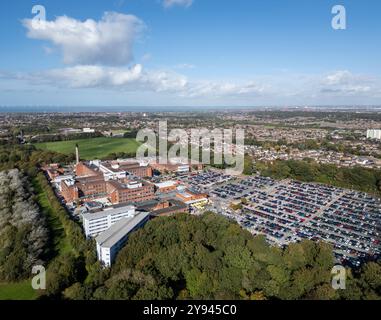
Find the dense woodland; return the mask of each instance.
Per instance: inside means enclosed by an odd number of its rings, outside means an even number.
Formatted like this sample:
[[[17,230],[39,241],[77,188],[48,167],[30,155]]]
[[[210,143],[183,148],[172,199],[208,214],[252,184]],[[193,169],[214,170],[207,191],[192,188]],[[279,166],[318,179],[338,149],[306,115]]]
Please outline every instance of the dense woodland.
[[[180,214],[174,217],[160,218],[151,221],[142,229],[131,235],[128,243],[118,256],[116,263],[110,271],[110,275],[103,273],[102,278],[82,283],[76,283],[64,291],[64,297],[72,299],[251,299],[255,300],[272,299],[377,299],[381,297],[381,264],[369,263],[358,273],[353,273],[348,269],[347,289],[334,291],[331,285],[331,269],[333,265],[332,247],[322,242],[318,243],[306,241],[288,246],[285,250],[269,246],[262,236],[254,237],[248,232],[241,229],[238,224],[232,223],[225,218],[209,213],[199,217],[184,214]]]
[[[33,145],[4,144],[0,146],[0,170],[4,170],[8,169],[17,168],[26,172],[29,170],[35,173],[37,168],[44,164],[53,163],[68,163],[74,160],[74,155],[66,155],[58,153],[52,151],[40,150],[36,149]]]
[[[59,141],[67,141],[79,139],[86,139],[99,137],[103,137],[103,134],[99,132],[90,133],[86,133],[82,132],[83,133],[67,134],[49,134],[37,135],[31,138],[29,142],[34,143],[50,142]]]
[[[46,217],[42,215],[34,200],[30,184],[27,180],[16,168],[12,170],[0,172],[0,281],[15,281],[29,276],[33,265],[39,264],[43,263],[44,253],[46,252],[48,239],[48,231],[46,223]]]
[[[320,164],[312,160],[299,161],[291,160],[278,160],[271,163],[260,162],[256,162],[253,171],[258,170],[262,175],[271,177],[275,179],[284,179],[288,178],[306,182],[314,182],[323,183],[339,187],[342,187],[371,193],[380,196],[381,194],[381,170],[369,169],[360,167],[346,168],[328,164]]]

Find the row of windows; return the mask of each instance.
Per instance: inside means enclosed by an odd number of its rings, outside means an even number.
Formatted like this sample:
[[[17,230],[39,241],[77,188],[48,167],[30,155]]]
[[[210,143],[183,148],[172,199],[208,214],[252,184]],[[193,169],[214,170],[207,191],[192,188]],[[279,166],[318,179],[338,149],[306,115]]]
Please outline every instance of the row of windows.
[[[102,224],[106,224],[108,223],[108,219],[107,218],[105,219],[100,219],[89,221],[89,227],[94,226],[96,226]]]

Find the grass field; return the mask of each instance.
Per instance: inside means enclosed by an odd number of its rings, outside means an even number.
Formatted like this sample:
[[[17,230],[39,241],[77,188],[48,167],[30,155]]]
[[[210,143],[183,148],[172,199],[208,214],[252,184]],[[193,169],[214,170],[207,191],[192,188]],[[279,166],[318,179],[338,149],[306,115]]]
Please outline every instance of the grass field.
[[[115,138],[99,137],[97,138],[84,139],[65,141],[39,143],[35,144],[36,147],[41,149],[54,151],[65,154],[74,154],[75,150],[75,145],[78,144],[80,152],[80,159],[88,160],[105,157],[112,153],[118,153],[122,152],[127,153],[134,153],[140,145],[135,139],[127,138]]]
[[[31,280],[26,280],[21,282],[15,283],[0,283],[0,300],[33,300],[37,298],[38,297],[38,293],[31,286]]]
[[[67,237],[66,237],[64,229],[58,217],[55,213],[45,193],[39,183],[37,177],[32,180],[34,189],[37,194],[37,200],[40,207],[47,218],[47,222],[51,233],[50,237],[51,241],[52,241],[50,245],[53,250],[52,254],[53,256],[61,254],[72,251],[73,249]],[[52,259],[51,255],[49,258]]]

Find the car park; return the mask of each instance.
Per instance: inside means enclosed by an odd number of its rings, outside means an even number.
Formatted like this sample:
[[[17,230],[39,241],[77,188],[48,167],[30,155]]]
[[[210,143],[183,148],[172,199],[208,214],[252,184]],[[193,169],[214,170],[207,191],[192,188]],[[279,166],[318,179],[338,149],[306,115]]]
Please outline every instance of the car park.
[[[280,246],[299,241],[304,238],[316,241],[325,241],[333,245],[336,261],[354,266],[358,266],[360,261],[380,255],[381,247],[380,243],[381,225],[381,205],[379,199],[375,199],[364,193],[315,183],[305,183],[294,181],[284,181],[276,182],[272,179],[259,176],[255,176],[238,181],[226,183],[213,189],[212,195],[227,203],[244,198],[247,200],[242,208],[243,219],[238,221],[242,226],[254,234],[264,234],[269,242]]]

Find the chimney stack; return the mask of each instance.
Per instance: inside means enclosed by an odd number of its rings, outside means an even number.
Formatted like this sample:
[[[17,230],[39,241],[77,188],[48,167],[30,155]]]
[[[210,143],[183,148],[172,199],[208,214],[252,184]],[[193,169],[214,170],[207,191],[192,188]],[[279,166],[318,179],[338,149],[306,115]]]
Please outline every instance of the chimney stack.
[[[76,145],[76,150],[75,148],[76,152],[76,164],[78,164],[80,159],[79,158],[79,148],[77,143]]]

